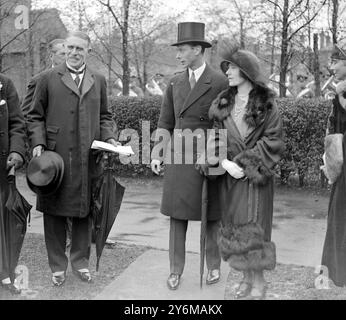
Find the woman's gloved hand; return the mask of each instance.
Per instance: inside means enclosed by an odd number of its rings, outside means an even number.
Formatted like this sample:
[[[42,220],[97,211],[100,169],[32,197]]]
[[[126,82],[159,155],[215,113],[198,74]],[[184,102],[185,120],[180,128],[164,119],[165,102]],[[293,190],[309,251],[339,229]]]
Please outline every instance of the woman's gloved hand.
[[[222,166],[230,175],[236,179],[240,179],[244,177],[244,173],[242,168],[237,164],[235,162],[225,159],[224,159],[221,164]]]

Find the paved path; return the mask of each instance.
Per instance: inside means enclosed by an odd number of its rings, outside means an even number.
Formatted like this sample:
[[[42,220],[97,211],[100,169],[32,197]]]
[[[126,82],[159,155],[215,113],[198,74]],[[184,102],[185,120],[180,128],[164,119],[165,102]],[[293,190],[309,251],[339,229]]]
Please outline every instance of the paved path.
[[[190,299],[223,299],[225,284],[228,272],[228,266],[223,262],[222,269],[222,280],[218,285],[206,286],[203,290],[199,290],[199,238],[200,222],[190,222],[187,233],[187,250],[186,265],[180,289],[174,293],[166,288],[166,280],[169,273],[168,252],[168,241],[169,219],[159,213],[159,209],[161,197],[161,188],[148,189],[145,185],[137,186],[133,184],[127,186],[121,209],[119,213],[109,237],[119,242],[129,244],[146,245],[158,250],[150,250],[141,256],[133,263],[96,298],[99,299],[162,299],[166,300],[175,299],[185,300]],[[316,199],[312,196],[308,198],[305,193],[299,194],[295,192],[293,198],[286,194],[278,194],[275,199],[273,229],[272,238],[277,247],[277,259],[279,263],[292,264],[315,267],[320,264],[322,250],[326,227],[326,219],[320,215],[327,213],[328,197]],[[31,224],[27,232],[43,233],[43,223],[42,214],[33,210]],[[35,194],[28,189],[23,176],[19,176],[17,182],[19,190],[33,206],[35,202]]]

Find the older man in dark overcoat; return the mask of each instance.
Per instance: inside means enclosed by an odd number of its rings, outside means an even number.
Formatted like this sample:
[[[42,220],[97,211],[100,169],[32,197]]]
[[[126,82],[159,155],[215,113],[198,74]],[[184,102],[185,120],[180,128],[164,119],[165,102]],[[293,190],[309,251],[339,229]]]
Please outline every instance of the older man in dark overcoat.
[[[25,122],[19,106],[19,100],[15,87],[10,79],[0,73],[0,278],[2,287],[16,294],[20,293],[20,289],[16,288],[13,282],[14,278],[14,270],[10,270],[9,261],[9,245],[7,241],[7,232],[6,223],[9,213],[5,206],[9,193],[9,188],[7,178],[9,171],[13,166],[16,169],[21,167],[24,161],[25,153],[24,136],[25,138]]]
[[[89,263],[91,236],[91,219],[89,214],[91,195],[91,181],[96,169],[95,160],[90,150],[93,140],[102,140],[116,145],[115,136],[115,127],[111,112],[108,108],[106,82],[105,77],[90,69],[86,63],[86,58],[89,52],[90,40],[86,34],[81,32],[73,32],[67,36],[65,46],[67,51],[66,62],[61,65],[42,73],[36,80],[36,86],[31,105],[27,109],[26,116],[28,133],[33,152],[33,157],[39,157],[44,150],[51,150],[56,152],[64,159],[64,174],[61,185],[55,193],[51,195],[38,194],[37,201],[37,210],[44,212],[44,228],[49,264],[53,274],[52,279],[54,285],[59,286],[65,282],[66,271],[68,264],[68,259],[65,254],[66,240],[66,217],[72,218],[72,243],[70,251],[71,266],[74,272],[84,281],[91,282]]]
[[[213,128],[208,116],[208,111],[211,104],[218,94],[227,87],[227,80],[225,76],[211,68],[205,61],[204,56],[205,49],[212,45],[204,39],[204,23],[187,22],[178,24],[178,42],[172,45],[177,47],[177,59],[186,70],[171,79],[165,92],[158,124],[157,135],[165,137],[165,131],[170,136],[171,140],[164,138],[165,142],[159,143],[153,149],[151,166],[154,173],[159,174],[162,162],[160,154],[168,153],[171,157],[170,161],[165,161],[164,183],[161,210],[164,215],[170,216],[170,231],[169,244],[170,274],[167,281],[168,288],[174,290],[179,286],[185,263],[185,243],[188,220],[201,220],[202,185],[204,177],[195,167],[196,160],[204,150],[207,129]],[[220,213],[217,195],[217,186],[213,180],[209,182],[209,199],[206,250],[206,258],[208,270],[206,282],[210,284],[217,282],[220,277],[220,266],[221,260],[217,244],[217,232],[219,224]],[[188,145],[191,138],[196,140]]]

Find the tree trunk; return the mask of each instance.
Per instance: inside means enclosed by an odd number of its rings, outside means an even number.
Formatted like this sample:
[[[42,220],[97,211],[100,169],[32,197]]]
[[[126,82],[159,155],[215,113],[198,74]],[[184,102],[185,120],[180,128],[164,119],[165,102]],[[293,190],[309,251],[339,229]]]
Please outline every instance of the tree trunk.
[[[314,70],[315,88],[315,97],[320,97],[321,95],[320,76],[319,54],[318,45],[318,34],[314,34],[313,38],[314,48]]]
[[[245,42],[244,25],[244,19],[241,15],[240,17],[240,47],[241,49],[245,49]]]
[[[123,80],[122,78],[123,86],[123,96],[128,96],[129,94],[130,75],[129,62],[128,41],[128,32],[129,12],[130,0],[123,0],[124,12],[124,22],[122,34],[123,38],[122,44],[123,56]]]
[[[271,56],[271,74],[275,73],[274,72],[275,66],[275,61],[274,57],[275,53],[275,42],[276,34],[277,16],[277,8],[275,4],[274,11],[273,29],[272,41]],[[278,0],[276,0],[275,3],[276,5]]]
[[[331,27],[332,34],[333,44],[337,44],[337,31],[338,15],[339,1],[337,0],[333,0],[333,4],[332,21],[332,29]]]
[[[282,27],[282,37],[281,48],[280,69],[280,97],[286,97],[286,77],[288,66],[288,14],[289,0],[284,0],[283,18]]]

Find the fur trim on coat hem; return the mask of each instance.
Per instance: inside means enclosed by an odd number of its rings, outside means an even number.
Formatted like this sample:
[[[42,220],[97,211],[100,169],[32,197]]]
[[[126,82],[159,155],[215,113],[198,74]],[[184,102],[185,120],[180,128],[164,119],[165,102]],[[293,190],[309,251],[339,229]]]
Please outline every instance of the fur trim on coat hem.
[[[245,271],[252,270],[256,271],[265,270],[273,270],[276,265],[276,248],[274,242],[265,242],[262,249],[252,250],[245,254],[237,255],[231,255],[228,260],[229,266],[239,271]]]
[[[253,222],[242,225],[227,225],[219,229],[218,238],[218,243],[221,255],[223,260],[227,261],[231,255],[238,254],[243,254],[248,252],[251,250],[262,249],[264,242],[264,232],[262,228],[259,224]]]
[[[273,175],[270,169],[265,166],[260,156],[255,153],[255,152],[250,150],[246,150],[234,157],[233,161],[237,163],[243,170],[246,177],[253,183],[261,185],[265,185],[272,176]]]

